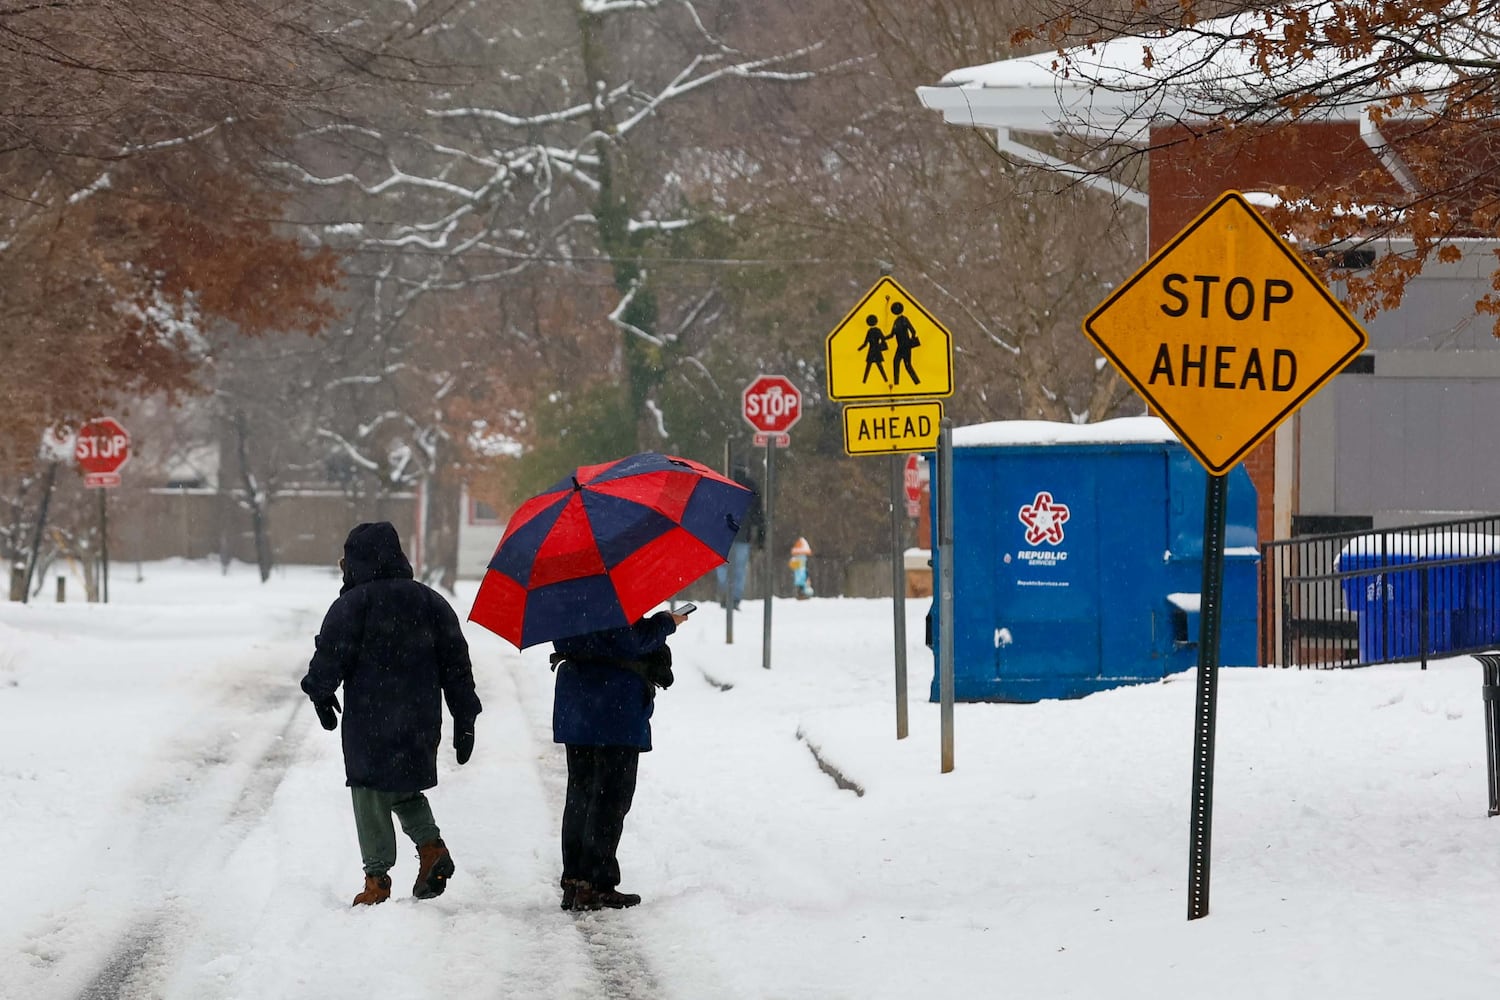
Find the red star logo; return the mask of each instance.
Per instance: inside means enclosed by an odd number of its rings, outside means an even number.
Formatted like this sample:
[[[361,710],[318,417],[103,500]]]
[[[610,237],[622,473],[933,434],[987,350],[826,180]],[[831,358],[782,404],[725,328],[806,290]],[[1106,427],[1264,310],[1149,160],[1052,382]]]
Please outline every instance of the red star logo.
[[[1033,502],[1020,508],[1019,518],[1027,528],[1025,538],[1028,544],[1036,545],[1044,541],[1054,546],[1062,543],[1064,536],[1062,525],[1069,519],[1070,511],[1066,505],[1055,503],[1051,494],[1045,491],[1037,493]]]

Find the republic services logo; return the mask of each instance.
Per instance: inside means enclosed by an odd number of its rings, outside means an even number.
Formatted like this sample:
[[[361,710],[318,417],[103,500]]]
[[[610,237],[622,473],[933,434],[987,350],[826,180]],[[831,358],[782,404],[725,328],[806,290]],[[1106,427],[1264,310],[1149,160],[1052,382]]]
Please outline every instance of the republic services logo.
[[[1032,503],[1022,506],[1019,511],[1019,519],[1027,528],[1025,539],[1028,544],[1035,545],[1044,542],[1053,545],[1060,545],[1064,539],[1063,524],[1069,519],[1070,513],[1068,506],[1055,502],[1050,492],[1042,491],[1037,493]]]

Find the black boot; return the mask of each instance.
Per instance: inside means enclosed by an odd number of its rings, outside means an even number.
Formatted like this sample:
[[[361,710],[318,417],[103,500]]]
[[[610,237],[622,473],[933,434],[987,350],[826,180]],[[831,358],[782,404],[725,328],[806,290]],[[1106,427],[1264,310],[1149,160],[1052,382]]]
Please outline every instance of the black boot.
[[[638,905],[642,898],[637,894],[620,892],[614,888],[596,888],[587,883],[582,883],[576,889],[572,909],[577,910],[622,909]]]

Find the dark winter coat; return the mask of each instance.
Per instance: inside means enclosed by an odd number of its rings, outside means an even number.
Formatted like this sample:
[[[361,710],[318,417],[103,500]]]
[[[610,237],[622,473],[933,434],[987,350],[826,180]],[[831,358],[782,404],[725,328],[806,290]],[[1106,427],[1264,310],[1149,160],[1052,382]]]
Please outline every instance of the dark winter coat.
[[[736,543],[747,543],[756,549],[763,549],[765,545],[765,524],[764,511],[758,485],[744,466],[738,466],[733,471],[732,477],[735,482],[752,492],[751,502],[742,519],[740,529],[735,539]]]
[[[639,670],[622,665],[629,661],[638,663],[665,650],[667,638],[677,630],[671,613],[663,611],[629,626],[554,641],[554,647],[561,662],[557,664],[553,719],[553,741],[572,745],[633,747],[646,752],[651,749],[650,721],[654,706],[654,687]]]
[[[475,691],[467,644],[454,611],[438,593],[415,580],[394,527],[386,522],[359,524],[350,533],[344,547],[344,574],[341,595],[328,610],[316,639],[316,649],[301,687],[315,703],[329,701],[343,684],[342,740],[348,785],[394,792],[419,791],[437,784],[436,759],[442,735],[442,700],[445,696],[456,726],[469,728],[482,707]]]

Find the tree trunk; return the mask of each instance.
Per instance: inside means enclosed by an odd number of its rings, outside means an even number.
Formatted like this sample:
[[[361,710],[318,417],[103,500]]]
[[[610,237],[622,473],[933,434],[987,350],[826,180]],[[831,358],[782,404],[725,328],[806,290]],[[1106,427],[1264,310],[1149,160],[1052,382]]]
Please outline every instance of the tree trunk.
[[[254,541],[260,578],[263,583],[269,580],[274,563],[269,537],[264,504],[257,504],[251,511]]]
[[[28,599],[34,574],[39,558],[42,538],[45,527],[59,463],[55,461],[49,463],[30,548],[30,552],[26,567],[21,599],[24,603]]]
[[[427,503],[424,580],[453,593],[457,575],[459,519],[462,515],[460,508],[462,498],[460,489],[435,476],[426,483]]]
[[[241,502],[251,516],[252,531],[257,564],[262,582],[268,581],[275,562],[269,536],[269,498],[256,482],[250,467],[247,420],[242,412],[236,411],[232,423],[235,435],[236,449],[244,498]]]
[[[610,137],[615,130],[605,104],[596,101],[591,115],[597,137],[595,148],[599,186],[594,212],[602,253],[611,260],[612,276],[618,293],[631,299],[619,318],[626,371],[626,388],[631,417],[639,422],[647,400],[664,375],[660,348],[646,338],[655,336],[660,316],[655,290],[642,266],[641,253],[647,238],[630,230],[635,195],[627,178],[622,178],[616,168],[616,145]],[[601,14],[585,13],[580,16],[581,54],[586,83],[591,94],[608,90]]]

